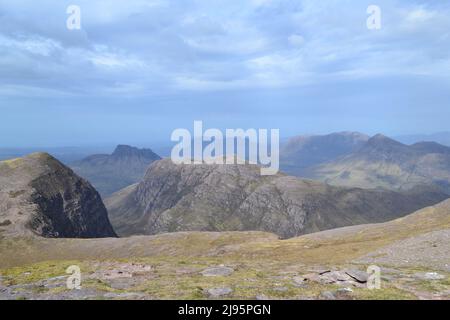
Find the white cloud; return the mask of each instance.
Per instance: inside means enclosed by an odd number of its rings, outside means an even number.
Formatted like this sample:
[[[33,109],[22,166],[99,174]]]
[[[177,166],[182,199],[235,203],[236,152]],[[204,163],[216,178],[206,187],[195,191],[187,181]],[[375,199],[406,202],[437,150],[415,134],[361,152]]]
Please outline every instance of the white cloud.
[[[297,34],[293,34],[288,37],[289,44],[290,43],[292,46],[297,47],[301,47],[305,42],[305,40],[303,36]]]
[[[94,51],[86,52],[85,55],[90,62],[94,63],[97,67],[118,68],[129,68],[134,69],[147,67],[145,62],[137,58],[135,58],[126,54],[120,54],[111,52],[107,47],[103,46],[96,46]]]
[[[371,33],[365,27],[366,11],[358,6],[343,5],[341,1],[333,0],[322,1],[252,0],[238,3],[222,0],[212,2],[193,0],[180,1],[158,0],[151,1],[135,0],[120,2],[109,0],[93,1],[79,0],[82,11],[82,31],[73,33],[65,29],[65,10],[48,0],[35,7],[25,0],[2,6],[2,29],[0,33],[0,82],[4,85],[34,86],[82,94],[94,94],[101,92],[147,94],[150,87],[153,91],[178,90],[227,90],[231,88],[298,86],[328,78],[339,79],[393,75],[423,74],[441,76],[450,59],[449,23],[450,6],[435,7],[416,1],[414,5],[405,0],[392,1],[382,0],[379,4],[383,11],[383,29]],[[45,12],[50,18],[44,20],[41,15]]]
[[[54,52],[62,49],[61,44],[58,42],[51,39],[47,39],[39,36],[34,35],[29,37],[21,36],[15,39],[0,34],[0,46],[9,51],[19,50],[20,51],[25,51],[32,54],[44,56],[50,56]]]
[[[435,12],[427,10],[423,8],[417,8],[407,13],[406,20],[411,23],[418,23],[428,21],[434,18],[435,16]]]
[[[251,0],[252,5],[256,7],[266,6],[272,3],[274,1],[272,0]]]

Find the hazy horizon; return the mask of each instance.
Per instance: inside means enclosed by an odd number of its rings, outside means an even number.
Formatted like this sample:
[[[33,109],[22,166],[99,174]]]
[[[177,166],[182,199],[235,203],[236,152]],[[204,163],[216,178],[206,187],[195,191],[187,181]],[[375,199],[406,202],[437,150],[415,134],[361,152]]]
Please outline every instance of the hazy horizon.
[[[159,141],[155,140],[146,142],[144,141],[134,141],[130,140],[126,141],[107,142],[98,144],[96,143],[89,143],[74,145],[48,145],[44,144],[40,145],[15,145],[11,146],[0,144],[0,150],[3,151],[33,151],[33,152],[50,150],[62,152],[81,151],[79,150],[106,153],[111,153],[118,145],[126,145],[143,149],[161,150],[167,153],[176,143],[167,138],[167,141]],[[450,147],[450,131],[445,131],[428,134],[409,134],[393,136],[380,132],[373,134],[368,134],[364,132],[349,130],[344,131],[317,133],[300,133],[296,135],[286,136],[280,136],[280,142],[282,144],[293,138],[300,136],[319,136],[349,132],[353,132],[367,135],[371,138],[377,134],[382,134],[392,139],[408,145],[420,142],[436,142]]]
[[[202,120],[207,128],[256,128],[279,129],[282,138],[303,134],[322,134],[344,131],[357,131],[372,135],[380,133],[390,136],[425,134],[449,131],[450,102],[450,4],[436,1],[378,1],[382,19],[381,30],[370,30],[366,27],[368,0],[349,5],[337,2],[257,0],[234,3],[228,1],[204,2],[199,1],[137,0],[120,3],[107,0],[96,2],[78,1],[81,11],[81,30],[68,30],[66,26],[68,1],[45,0],[34,4],[24,1],[1,3],[0,12],[0,147],[24,147],[103,146],[123,143],[144,146],[170,144],[170,133],[177,128],[192,128],[194,120]]]

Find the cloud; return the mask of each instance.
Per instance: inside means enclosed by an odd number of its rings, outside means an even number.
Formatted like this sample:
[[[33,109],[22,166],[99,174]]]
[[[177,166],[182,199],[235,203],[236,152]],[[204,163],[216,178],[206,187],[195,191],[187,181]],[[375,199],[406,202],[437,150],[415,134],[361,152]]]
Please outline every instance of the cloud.
[[[18,90],[4,90],[7,94],[26,95],[40,90],[51,95],[54,91],[87,96],[100,94],[139,95],[179,91],[214,91],[238,89],[302,86],[330,79],[334,81],[385,76],[423,75],[441,77],[450,60],[450,19],[450,5],[440,2],[433,2],[400,0],[394,1],[380,0],[378,5],[382,8],[382,30],[370,31],[365,27],[367,0],[354,5],[340,1],[251,0],[235,2],[222,0],[212,1],[188,0],[132,0],[124,2],[109,0],[93,1],[81,0],[82,30],[69,32],[65,27],[67,1],[58,2],[47,0],[34,4],[21,0],[4,4],[0,10],[0,83],[6,88],[22,88]]]
[[[410,11],[406,13],[406,21],[407,21],[412,24],[420,23],[424,22],[429,21],[434,18],[436,14],[434,11],[430,11],[421,7],[417,8]]]
[[[305,40],[303,36],[297,34],[293,34],[288,37],[288,39],[289,43],[293,46],[295,47],[299,47],[303,45],[305,42]]]

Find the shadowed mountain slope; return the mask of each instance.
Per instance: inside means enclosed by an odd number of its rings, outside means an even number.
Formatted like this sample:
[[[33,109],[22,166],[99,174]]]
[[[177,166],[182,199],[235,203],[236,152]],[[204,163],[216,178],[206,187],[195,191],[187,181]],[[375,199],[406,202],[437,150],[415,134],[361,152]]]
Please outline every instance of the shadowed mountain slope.
[[[46,237],[65,238],[83,238],[114,237],[115,233],[109,221],[106,209],[97,191],[86,181],[79,177],[70,169],[46,153],[35,153],[26,157],[0,162],[0,230],[2,234],[17,235],[35,234]]]

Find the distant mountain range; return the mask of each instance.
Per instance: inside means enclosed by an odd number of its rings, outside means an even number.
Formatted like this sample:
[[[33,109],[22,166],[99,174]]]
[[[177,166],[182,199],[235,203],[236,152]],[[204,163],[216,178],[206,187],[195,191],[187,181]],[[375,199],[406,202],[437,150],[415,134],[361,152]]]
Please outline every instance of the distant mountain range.
[[[8,148],[0,147],[0,161],[5,160],[17,158],[26,156],[33,153],[44,152],[50,154],[65,164],[68,164],[72,162],[77,161],[95,153],[106,153],[110,152],[115,148],[111,147],[103,147],[100,146],[96,147],[41,147],[19,148]]]
[[[281,174],[273,176],[260,176],[260,167],[253,165],[175,165],[169,158],[153,163],[140,183],[128,187],[116,193],[105,201],[112,224],[120,236],[143,234],[149,235],[166,232],[187,231],[243,231],[252,230],[273,232],[284,238],[288,238],[317,231],[358,224],[386,221],[412,212],[423,207],[437,203],[447,198],[446,194],[436,190],[416,189],[403,192],[337,187],[333,187],[320,182],[315,182]]]
[[[351,225],[386,221],[446,199],[450,194],[450,148],[433,142],[424,142],[406,145],[382,135],[372,137],[356,132],[344,132],[321,136],[298,137],[289,140],[282,146],[282,163],[287,171],[313,180],[291,176],[281,173],[274,176],[260,176],[260,167],[253,165],[174,165],[170,159],[163,160],[151,150],[119,145],[112,154],[93,155],[71,164],[75,173],[50,156],[31,156],[2,162],[3,188],[16,180],[20,183],[33,188],[37,176],[45,175],[45,166],[54,171],[56,192],[72,194],[76,197],[88,190],[93,199],[95,191],[90,184],[80,178],[76,174],[91,182],[105,198],[112,225],[120,235],[149,234],[177,231],[240,231],[253,230],[273,232],[285,238],[313,232]],[[103,202],[91,202],[88,206],[102,213]],[[51,206],[45,201],[43,212],[53,212]],[[8,197],[3,193],[5,208],[10,208]],[[42,233],[52,235],[62,232],[46,231],[47,226]],[[18,186],[16,191],[10,190],[14,196],[22,191]],[[72,189],[78,186],[85,186],[79,190]]]
[[[407,190],[419,185],[436,186],[450,195],[450,147],[433,142],[419,142],[412,145],[406,145],[380,134],[370,138],[360,133],[336,133],[324,136],[300,137],[291,139],[283,146],[281,154],[281,169],[291,174],[325,182],[330,184],[350,187],[373,188],[384,188],[392,190]]]
[[[116,236],[109,221],[106,209],[97,191],[86,181],[78,176],[70,169],[48,154],[42,153],[36,153],[25,157],[0,162],[0,223],[2,235],[19,236],[28,236],[34,234],[45,237],[56,238],[88,238],[111,237]]]
[[[159,299],[212,298],[211,292],[226,289],[226,299],[256,299],[268,297],[290,299],[367,299],[392,298],[447,299],[450,203],[446,194],[449,148],[430,141],[408,146],[381,135],[370,138],[355,133],[341,133],[319,138],[297,139],[298,146],[292,157],[311,154],[310,163],[299,157],[302,169],[334,184],[348,184],[352,186],[337,186],[287,175],[261,176],[257,165],[176,165],[169,159],[152,161],[143,178],[119,191],[106,200],[109,215],[99,194],[89,182],[47,153],[39,153],[0,162],[0,299]],[[90,170],[111,176],[112,186],[134,171],[144,170],[146,162],[156,157],[153,152],[120,145],[113,154],[88,157],[85,162]],[[369,265],[382,266],[382,272],[388,274],[380,290],[364,290],[369,275],[364,268]],[[82,265],[84,281],[80,290],[66,290],[67,270],[68,265]],[[380,187],[376,190],[353,187],[357,184]],[[248,279],[252,279],[252,289],[241,290]],[[135,285],[150,282],[151,287]]]
[[[76,162],[71,163],[71,168],[81,176],[90,181],[102,196],[107,196],[123,188],[139,181],[143,176],[148,166],[153,162],[162,158],[150,149],[140,149],[125,145],[119,145],[111,155],[105,154],[93,155]]]
[[[297,176],[308,176],[310,168],[348,154],[360,148],[369,140],[369,136],[356,132],[342,132],[340,133],[334,133],[326,135],[300,136],[291,138],[282,144],[280,152],[280,163],[282,171]]]
[[[427,134],[405,135],[396,136],[393,138],[403,143],[408,145],[413,144],[420,142],[436,142],[443,145],[450,146],[450,132],[439,132],[441,133],[436,133],[425,135]]]
[[[382,188],[394,190],[408,190],[420,185],[429,185],[434,186],[450,194],[450,148],[433,142],[423,142],[414,144],[410,146],[401,143],[382,135],[376,135],[367,141],[363,147],[348,155],[332,161],[311,168],[309,177],[335,185],[368,188]]]

